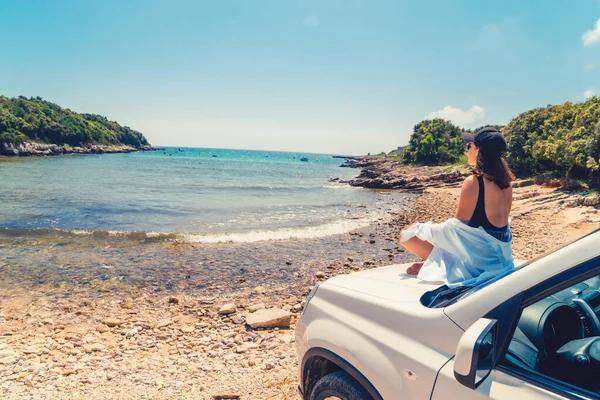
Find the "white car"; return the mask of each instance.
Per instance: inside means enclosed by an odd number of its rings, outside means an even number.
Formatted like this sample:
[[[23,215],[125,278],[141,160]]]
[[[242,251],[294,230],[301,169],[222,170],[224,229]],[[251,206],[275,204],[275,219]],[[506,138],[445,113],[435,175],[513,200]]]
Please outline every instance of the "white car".
[[[378,268],[332,278],[315,287],[309,295],[305,309],[297,325],[296,338],[300,375],[300,389],[304,399],[318,400],[333,399],[434,399],[600,399],[600,229],[592,233],[476,287],[449,288],[445,286],[427,284],[405,274],[408,264]]]

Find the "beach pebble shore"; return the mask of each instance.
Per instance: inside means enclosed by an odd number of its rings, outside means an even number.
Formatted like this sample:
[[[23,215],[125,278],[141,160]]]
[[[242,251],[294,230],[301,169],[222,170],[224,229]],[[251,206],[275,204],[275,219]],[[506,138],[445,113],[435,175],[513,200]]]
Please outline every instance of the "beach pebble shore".
[[[336,260],[304,265],[296,259],[281,265],[295,278],[278,283],[255,277],[241,287],[235,280],[195,291],[154,292],[118,286],[109,290],[71,285],[67,283],[40,286],[4,284],[0,293],[0,399],[69,399],[73,398],[138,399],[297,399],[297,364],[294,339],[294,326],[305,304],[304,299],[315,283],[333,276],[394,263],[417,260],[397,244],[401,228],[415,221],[440,222],[454,215],[459,189],[452,187],[427,189],[409,211],[392,215],[391,221],[345,234],[343,243],[359,242],[378,251],[350,252]],[[515,258],[528,259],[593,230],[600,222],[600,211],[594,201],[579,201],[583,194],[565,194],[533,185],[524,185],[515,189],[514,215],[512,220]]]

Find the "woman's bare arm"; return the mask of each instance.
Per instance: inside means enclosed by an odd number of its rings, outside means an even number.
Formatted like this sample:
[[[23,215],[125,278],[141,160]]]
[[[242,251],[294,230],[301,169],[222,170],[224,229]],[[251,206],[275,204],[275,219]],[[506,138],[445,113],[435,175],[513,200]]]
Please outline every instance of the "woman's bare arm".
[[[457,209],[454,217],[468,224],[476,207],[479,189],[479,185],[477,179],[473,174],[465,179],[462,186]]]

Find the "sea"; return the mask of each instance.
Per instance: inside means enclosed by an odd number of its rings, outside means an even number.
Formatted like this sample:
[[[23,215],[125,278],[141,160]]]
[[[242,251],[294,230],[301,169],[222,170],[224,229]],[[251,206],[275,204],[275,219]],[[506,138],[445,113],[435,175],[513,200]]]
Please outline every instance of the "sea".
[[[167,147],[163,150],[122,154],[76,155],[0,159],[0,273],[12,282],[55,286],[69,283],[90,284],[95,281],[116,280],[163,290],[173,288],[203,288],[245,270],[248,276],[242,279],[250,285],[268,271],[285,280],[291,275],[280,269],[281,265],[343,262],[352,251],[361,258],[365,240],[347,240],[349,233],[384,222],[392,212],[404,209],[410,204],[410,196],[352,187],[332,179],[347,180],[357,175],[357,169],[339,167],[345,161],[330,154],[219,149]],[[340,234],[347,238],[340,244]]]

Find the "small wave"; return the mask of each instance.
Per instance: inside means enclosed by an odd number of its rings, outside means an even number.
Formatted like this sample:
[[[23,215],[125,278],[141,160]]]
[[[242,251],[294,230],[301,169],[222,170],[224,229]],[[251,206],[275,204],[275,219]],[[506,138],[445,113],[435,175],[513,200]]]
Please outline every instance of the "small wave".
[[[362,190],[363,188],[358,187],[354,187],[350,185],[345,183],[334,182],[330,182],[322,186],[323,188],[328,189],[336,189],[355,190]]]
[[[56,231],[76,236],[85,236],[108,237],[122,237],[130,239],[136,239],[141,240],[146,239],[167,240],[171,239],[172,240],[178,238],[178,234],[171,232],[143,231],[131,231],[109,230],[83,230],[71,229],[73,230],[65,229],[53,229]]]
[[[248,243],[264,241],[278,241],[294,239],[309,239],[346,233],[358,229],[365,227],[376,221],[379,218],[373,217],[361,219],[343,220],[331,223],[310,227],[296,228],[275,230],[255,231],[240,233],[210,234],[182,234],[183,241],[190,243],[206,243],[204,244],[233,242],[242,243]]]
[[[167,232],[145,231],[131,231],[109,230],[97,230],[71,229],[49,228],[51,229],[1,229],[0,234],[13,237],[37,237],[54,236],[58,235],[78,237],[82,236],[101,237],[121,237],[129,239],[143,240],[147,239],[160,240],[173,240],[179,237],[179,233]]]
[[[365,227],[379,220],[381,216],[377,213],[371,213],[367,216],[348,218],[329,223],[313,226],[267,230],[256,230],[247,232],[231,233],[197,233],[149,231],[99,230],[69,229],[52,228],[48,229],[1,229],[0,234],[12,237],[42,237],[61,236],[103,238],[117,237],[130,240],[153,241],[174,241],[188,243],[200,243],[209,244],[235,242],[240,243],[248,243],[264,241],[280,241],[294,239],[309,239],[341,234]]]

